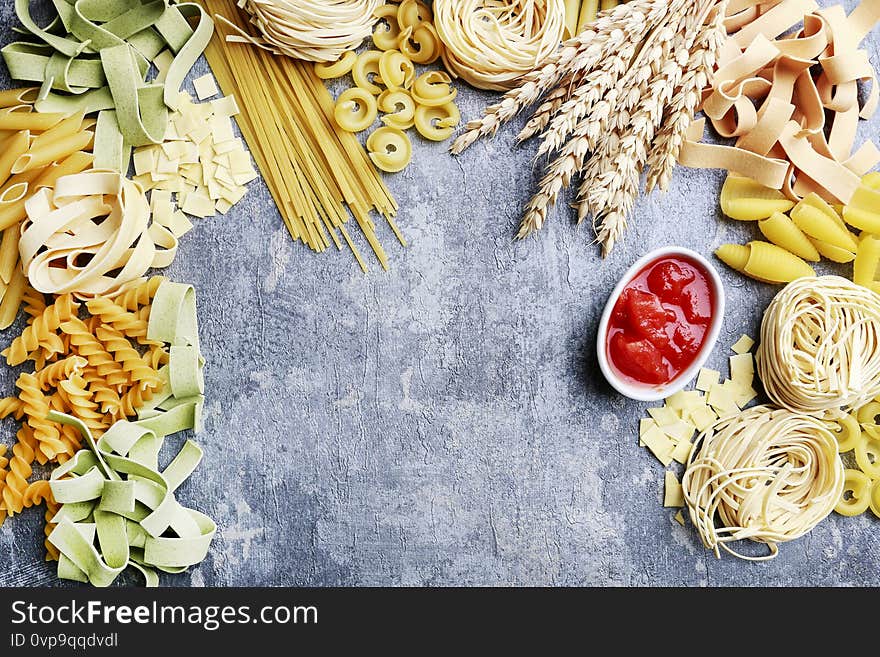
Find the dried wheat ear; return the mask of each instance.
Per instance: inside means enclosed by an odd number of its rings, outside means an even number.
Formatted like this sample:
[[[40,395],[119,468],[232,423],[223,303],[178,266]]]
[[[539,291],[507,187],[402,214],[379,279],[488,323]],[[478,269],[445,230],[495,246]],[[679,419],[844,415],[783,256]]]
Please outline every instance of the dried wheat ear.
[[[590,216],[604,257],[621,237],[638,196],[641,174],[647,169],[647,190],[667,188],[686,134],[726,36],[724,21],[727,0],[635,0],[601,13],[593,25],[565,43],[550,59],[524,77],[521,84],[485,110],[482,118],[470,122],[449,150],[457,156],[483,136],[493,136],[499,128],[522,110],[541,101],[534,114],[517,138],[521,141],[540,134],[538,157],[550,158],[538,190],[526,207],[517,236],[521,239],[540,230],[562,191],[578,177],[577,211],[578,223]]]

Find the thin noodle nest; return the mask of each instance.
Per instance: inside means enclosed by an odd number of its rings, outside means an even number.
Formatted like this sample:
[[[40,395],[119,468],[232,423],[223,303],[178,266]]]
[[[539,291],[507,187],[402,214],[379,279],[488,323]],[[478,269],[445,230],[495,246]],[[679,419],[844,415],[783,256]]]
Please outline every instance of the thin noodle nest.
[[[770,560],[778,554],[777,544],[799,538],[811,530],[832,511],[843,493],[844,469],[838,454],[836,439],[824,421],[812,416],[766,406],[758,406],[720,420],[699,436],[689,458],[682,482],[683,492],[690,516],[705,546],[720,557],[720,548],[739,558],[756,561]],[[729,545],[744,539],[766,544],[770,552],[760,556],[744,555]]]
[[[355,49],[372,34],[373,27],[377,21],[376,10],[384,4],[384,0],[245,0],[239,3],[251,16],[251,21],[263,35],[262,41],[246,35],[236,28],[240,35],[228,40],[245,40],[275,52],[299,59],[316,62],[334,62],[346,52]]]
[[[839,276],[802,277],[791,283],[776,296],[765,312],[761,329],[761,344],[757,353],[757,370],[768,395],[775,403],[794,411],[839,415],[840,410],[858,409],[880,394],[880,295]]]
[[[445,46],[443,59],[447,69],[473,86],[481,89],[505,91],[513,88],[521,77],[536,68],[559,47],[565,25],[565,10],[563,0],[434,0],[434,25],[441,40]]]

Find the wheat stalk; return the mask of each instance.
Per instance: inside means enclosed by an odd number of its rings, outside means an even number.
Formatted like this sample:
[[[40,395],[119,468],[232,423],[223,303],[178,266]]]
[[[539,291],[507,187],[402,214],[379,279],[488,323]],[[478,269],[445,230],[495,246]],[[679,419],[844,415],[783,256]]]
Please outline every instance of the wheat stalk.
[[[559,85],[547,94],[524,127],[516,137],[517,142],[522,142],[543,131],[547,126],[552,118],[559,110],[563,103],[570,98],[583,79],[579,72],[574,74],[568,74],[560,81]]]

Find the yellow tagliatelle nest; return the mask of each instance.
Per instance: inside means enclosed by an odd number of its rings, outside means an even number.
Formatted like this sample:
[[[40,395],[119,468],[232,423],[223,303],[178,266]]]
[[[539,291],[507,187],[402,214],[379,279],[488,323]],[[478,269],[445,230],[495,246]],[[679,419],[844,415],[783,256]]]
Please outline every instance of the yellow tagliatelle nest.
[[[565,9],[563,0],[434,0],[434,25],[445,47],[443,59],[448,70],[477,88],[493,90],[510,90],[521,77],[538,66],[559,47],[565,26]]]
[[[831,512],[842,495],[844,484],[844,469],[837,452],[837,441],[826,423],[812,416],[766,406],[758,406],[720,420],[699,436],[689,458],[682,482],[683,494],[692,520],[706,546],[720,556],[719,548],[746,560],[766,560],[775,557],[778,552],[777,544],[795,539],[807,533]],[[770,553],[760,556],[745,555],[731,548],[730,543],[746,539],[766,544]]]
[[[257,39],[241,31],[236,25],[222,17],[218,17],[235,29],[238,35],[227,37],[228,41],[242,41],[254,44],[278,54],[313,62],[336,62],[344,52],[357,48],[363,40],[371,36],[373,27],[377,20],[376,10],[384,4],[383,0],[244,0],[238,4],[251,15],[251,22],[262,32],[263,38]]]
[[[836,276],[803,277],[791,283],[778,294],[767,308],[762,322],[760,347],[757,354],[757,370],[769,397],[778,404],[794,411],[816,412],[858,409],[880,394],[880,295],[841,277]]]

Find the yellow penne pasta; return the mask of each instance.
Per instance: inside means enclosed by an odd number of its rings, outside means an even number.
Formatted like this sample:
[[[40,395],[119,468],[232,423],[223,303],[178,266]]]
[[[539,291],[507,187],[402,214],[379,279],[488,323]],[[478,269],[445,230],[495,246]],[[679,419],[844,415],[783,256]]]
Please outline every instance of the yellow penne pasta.
[[[0,279],[7,284],[11,283],[16,265],[19,261],[19,252],[18,247],[20,232],[19,227],[17,225],[6,228],[3,232],[0,241]]]
[[[815,276],[815,272],[805,261],[781,247],[763,241],[753,241],[747,245],[750,249],[749,259],[743,271],[748,275],[762,280],[780,283],[787,283],[805,276]]]
[[[847,263],[852,262],[855,258],[855,249],[850,251],[824,241],[810,238],[811,242],[820,254],[823,257],[838,263]]]
[[[12,170],[17,159],[28,150],[29,140],[30,135],[26,129],[15,134],[0,145],[0,184],[7,182],[11,173],[18,173]]]
[[[28,102],[28,96],[33,94],[38,89],[30,87],[19,88],[0,91],[0,108],[5,108],[17,106],[22,104]]]
[[[803,232],[814,239],[822,241],[839,248],[855,252],[858,240],[842,225],[840,218],[832,207],[815,193],[810,193],[791,210],[791,219]]]
[[[32,148],[26,153],[18,157],[12,168],[12,173],[20,173],[37,168],[43,167],[68,156],[87,147],[94,136],[90,131],[82,131],[77,133],[65,136],[50,142],[45,142],[37,148]]]
[[[783,195],[780,191],[766,187],[755,181],[745,177],[729,174],[723,185],[720,200],[722,210],[725,215],[733,219],[744,221],[751,221],[769,218],[774,212],[788,212],[795,204]]]
[[[880,267],[880,237],[868,234],[860,240],[853,265],[853,281],[858,284],[867,287],[871,287],[880,278],[878,270]]]
[[[32,151],[41,147],[48,143],[52,143],[60,138],[72,135],[84,129],[83,122],[85,112],[81,111],[62,120],[58,124],[34,138],[28,151]]]
[[[763,235],[771,242],[808,261],[818,262],[821,256],[808,238],[789,217],[780,212],[775,212],[771,217],[759,221],[758,226]]]
[[[0,113],[0,130],[29,130],[35,132],[43,132],[53,127],[67,116],[62,113],[40,113],[16,111],[4,111]]]
[[[20,266],[16,266],[12,278],[0,304],[0,329],[8,328],[14,321],[18,313],[27,282]]]

